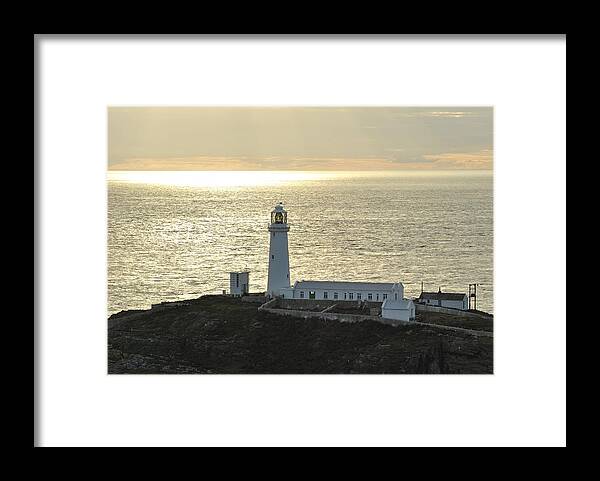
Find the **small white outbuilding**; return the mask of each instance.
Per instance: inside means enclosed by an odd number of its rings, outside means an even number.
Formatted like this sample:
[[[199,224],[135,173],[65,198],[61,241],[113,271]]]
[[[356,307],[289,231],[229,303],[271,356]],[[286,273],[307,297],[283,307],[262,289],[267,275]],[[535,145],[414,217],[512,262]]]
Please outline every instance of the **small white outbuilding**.
[[[436,292],[422,292],[417,300],[420,303],[427,305],[454,309],[465,310],[469,310],[469,300],[466,293],[441,292],[441,288]]]
[[[394,299],[388,298],[383,303],[381,309],[381,318],[405,321],[414,321],[415,317],[415,306],[413,301],[409,299]]]
[[[249,293],[249,271],[241,271],[239,272],[230,272],[230,294],[235,297],[240,297]]]

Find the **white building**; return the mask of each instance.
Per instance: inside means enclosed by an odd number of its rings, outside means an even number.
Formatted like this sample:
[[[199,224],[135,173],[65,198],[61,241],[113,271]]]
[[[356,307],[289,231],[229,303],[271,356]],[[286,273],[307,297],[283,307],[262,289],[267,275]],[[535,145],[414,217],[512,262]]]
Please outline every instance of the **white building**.
[[[418,302],[427,305],[449,308],[464,310],[468,310],[469,308],[468,296],[464,293],[458,293],[442,292],[440,288],[437,292],[422,292],[418,299]]]
[[[239,297],[243,295],[248,294],[249,290],[249,271],[242,271],[240,272],[230,272],[230,294],[236,297]]]
[[[413,301],[409,299],[402,299],[396,300],[388,298],[383,302],[381,310],[381,318],[405,321],[411,321],[415,319],[415,306]]]
[[[290,287],[290,281],[288,242],[288,237],[289,227],[287,223],[287,214],[281,202],[271,211],[271,221],[268,227],[270,239],[268,276],[267,294],[272,297],[279,295],[280,289]]]
[[[293,286],[286,288],[280,289],[279,293],[283,298],[302,299],[319,299],[347,301],[359,300],[379,302],[382,302],[388,299],[398,300],[402,300],[404,296],[404,287],[401,282],[395,283],[346,282],[330,281],[303,281],[296,281]]]

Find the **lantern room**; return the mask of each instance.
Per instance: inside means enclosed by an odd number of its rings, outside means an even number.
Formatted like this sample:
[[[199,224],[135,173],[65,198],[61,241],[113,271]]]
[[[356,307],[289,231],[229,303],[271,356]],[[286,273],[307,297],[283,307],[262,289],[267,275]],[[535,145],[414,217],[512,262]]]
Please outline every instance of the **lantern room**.
[[[271,223],[274,224],[286,224],[287,222],[287,212],[283,207],[282,201],[272,210],[271,215]]]

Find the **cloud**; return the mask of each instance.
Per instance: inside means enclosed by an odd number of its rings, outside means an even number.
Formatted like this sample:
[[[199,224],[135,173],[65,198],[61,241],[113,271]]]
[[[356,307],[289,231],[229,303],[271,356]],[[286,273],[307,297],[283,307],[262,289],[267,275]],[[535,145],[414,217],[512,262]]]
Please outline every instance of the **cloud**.
[[[353,170],[428,168],[437,166],[447,168],[491,168],[491,155],[484,154],[491,151],[493,143],[493,109],[489,107],[447,106],[424,107],[213,107],[109,108],[108,163],[111,170]]]
[[[464,169],[485,170],[489,170],[493,168],[493,151],[490,149],[483,149],[475,152],[434,154],[424,155],[423,158],[431,162],[433,167],[439,169]]]
[[[242,156],[238,157],[214,156],[192,156],[190,157],[152,158],[130,158],[113,164],[109,166],[109,170],[122,170],[136,171],[159,170],[167,171],[196,170],[253,170],[261,168],[254,164],[247,158]]]
[[[435,117],[450,118],[472,117],[476,117],[479,115],[475,112],[469,111],[430,111],[432,112],[423,113],[423,116]]]
[[[109,166],[109,170],[147,171],[152,170],[175,171],[214,170],[239,171],[268,170],[341,171],[398,170],[411,169],[434,170],[463,169],[488,170],[493,168],[493,150],[484,149],[476,152],[430,154],[424,155],[392,158],[384,157],[363,157],[359,158],[337,157],[297,157],[271,156],[259,158],[253,158],[245,156],[201,156],[162,158],[132,158]],[[390,149],[394,151],[401,151],[404,149]]]
[[[391,114],[393,118],[438,118],[442,119],[465,118],[475,118],[482,117],[482,114],[489,115],[488,111],[483,112],[479,109],[475,109],[471,110],[467,109],[461,110],[441,110],[419,109],[407,109],[404,111],[400,110]]]
[[[335,157],[294,157],[272,156],[260,158],[251,158],[243,156],[236,157],[206,156],[192,156],[190,157],[156,158],[132,158],[110,165],[108,170],[127,171],[145,171],[152,170],[175,171],[214,170],[238,171],[243,170],[319,170],[385,170],[397,168],[390,159],[374,157],[355,158]]]

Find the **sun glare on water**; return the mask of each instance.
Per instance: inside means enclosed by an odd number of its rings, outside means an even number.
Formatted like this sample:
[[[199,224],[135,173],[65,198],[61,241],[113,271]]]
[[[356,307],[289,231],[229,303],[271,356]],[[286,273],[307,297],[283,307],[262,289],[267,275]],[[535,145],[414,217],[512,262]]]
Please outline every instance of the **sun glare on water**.
[[[232,187],[247,186],[274,185],[284,182],[319,180],[334,176],[336,173],[288,171],[108,171],[108,180],[120,182],[166,185],[206,187]]]
[[[346,178],[389,177],[429,177],[443,175],[437,171],[334,171],[287,171],[282,171],[107,171],[107,179],[112,182],[120,182],[124,183],[207,188],[211,187],[222,188],[229,188],[276,185],[286,183],[295,183]],[[459,176],[464,177],[485,175],[488,171],[450,171],[442,174],[448,176]]]

